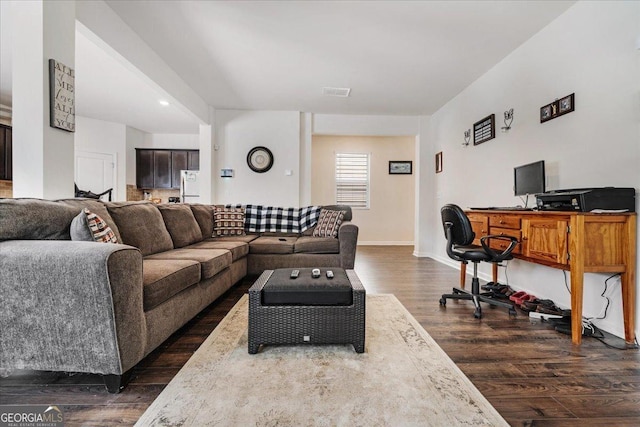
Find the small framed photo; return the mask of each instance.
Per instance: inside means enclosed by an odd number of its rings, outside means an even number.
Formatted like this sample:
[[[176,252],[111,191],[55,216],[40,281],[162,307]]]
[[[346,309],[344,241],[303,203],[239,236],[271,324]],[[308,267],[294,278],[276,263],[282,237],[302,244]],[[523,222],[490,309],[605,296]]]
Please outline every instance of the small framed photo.
[[[559,115],[567,113],[574,111],[574,95],[576,94],[571,94],[559,100]]]
[[[549,120],[552,118],[552,108],[551,104],[545,106],[540,109],[540,121],[541,123]]]
[[[441,173],[443,170],[443,154],[442,152],[438,152],[435,156],[435,172],[437,173]]]
[[[412,174],[412,161],[389,161],[389,174]]]

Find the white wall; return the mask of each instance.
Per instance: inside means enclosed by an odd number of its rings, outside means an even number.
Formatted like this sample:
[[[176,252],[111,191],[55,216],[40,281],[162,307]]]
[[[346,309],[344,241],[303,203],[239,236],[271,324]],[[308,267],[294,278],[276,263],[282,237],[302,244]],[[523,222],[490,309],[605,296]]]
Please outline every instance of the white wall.
[[[132,127],[126,126],[126,185],[136,185],[136,155],[135,148],[144,146],[147,134],[147,133]]]
[[[369,154],[370,166],[370,207],[366,209],[353,209],[353,222],[359,226],[358,245],[414,245],[415,209],[416,196],[415,191],[416,174],[392,175],[388,173],[389,160],[411,161],[415,167],[415,136],[394,136],[390,137],[315,135],[312,141],[312,184],[311,205],[328,205],[336,203],[335,163],[336,153],[362,153]]]
[[[59,198],[72,197],[74,193],[74,154],[74,133],[49,126],[49,83],[48,60],[54,59],[73,69],[75,68],[75,1],[57,2],[14,2],[10,3],[12,23],[12,84],[13,160],[13,197]]]
[[[513,167],[541,159],[546,161],[549,189],[607,186],[640,187],[640,54],[635,45],[639,30],[640,2],[579,2],[521,46],[432,116],[430,126],[431,155],[442,150],[444,171],[435,176],[436,202],[433,206],[431,227],[436,258],[448,263],[437,209],[446,202],[464,206],[521,205],[521,200],[513,196]],[[512,286],[555,301],[563,307],[570,307],[570,296],[565,287],[562,271],[515,260],[509,263],[508,274]],[[462,147],[463,132],[475,122],[492,113],[496,114],[497,138],[477,146]],[[606,301],[600,297],[606,276],[588,273],[585,279],[584,316],[598,316]],[[538,121],[540,107],[575,91],[575,111],[542,124]],[[606,330],[622,336],[623,329],[619,280],[608,292],[612,300],[607,319],[596,323]],[[500,133],[503,110],[515,109],[512,131]],[[482,270],[487,279],[491,267],[483,265]]]
[[[215,143],[218,148],[214,153],[214,168],[212,175],[215,182],[215,203],[267,204],[272,206],[295,207],[300,206],[300,113],[287,111],[260,111],[216,110],[215,119]],[[274,159],[273,167],[265,173],[257,173],[248,168],[246,159],[248,152],[255,146],[265,146],[273,153]],[[220,178],[220,168],[230,168],[234,170],[234,178]],[[285,170],[290,170],[293,175],[285,176]]]
[[[199,134],[153,134],[145,133],[144,140],[141,145],[136,146],[136,148],[177,149],[199,149]]]
[[[127,166],[127,138],[126,126],[122,124],[103,121],[80,116],[76,116],[76,122],[75,143],[74,152],[80,151],[113,155],[116,162],[116,169],[114,175],[116,181],[112,195],[112,201],[119,201],[126,200]]]

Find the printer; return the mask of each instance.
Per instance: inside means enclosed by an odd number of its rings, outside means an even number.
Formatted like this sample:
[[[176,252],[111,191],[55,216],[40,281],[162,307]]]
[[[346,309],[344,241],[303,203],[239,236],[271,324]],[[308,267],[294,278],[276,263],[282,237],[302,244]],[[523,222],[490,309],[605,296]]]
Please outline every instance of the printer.
[[[537,210],[577,211],[580,212],[600,211],[629,212],[635,212],[635,188],[630,188],[603,187],[601,188],[592,188],[559,190],[547,192],[536,195]]]

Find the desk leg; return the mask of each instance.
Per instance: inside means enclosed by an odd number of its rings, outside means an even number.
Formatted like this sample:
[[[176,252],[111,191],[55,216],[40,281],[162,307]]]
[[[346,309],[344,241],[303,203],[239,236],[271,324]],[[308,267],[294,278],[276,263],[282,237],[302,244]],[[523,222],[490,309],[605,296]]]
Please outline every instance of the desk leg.
[[[624,250],[626,271],[621,274],[621,286],[623,310],[623,316],[625,335],[625,341],[630,344],[633,344],[635,340],[635,312],[636,290],[636,281],[635,277],[636,265],[636,218],[631,216],[627,218],[625,243],[628,250]]]
[[[571,292],[571,311],[572,333],[572,343],[577,345],[581,344],[582,336],[582,321],[583,299],[584,267],[585,260],[584,255],[585,240],[584,236],[585,224],[583,215],[573,215],[570,221],[569,246],[569,250],[570,258],[569,262],[570,268]]]

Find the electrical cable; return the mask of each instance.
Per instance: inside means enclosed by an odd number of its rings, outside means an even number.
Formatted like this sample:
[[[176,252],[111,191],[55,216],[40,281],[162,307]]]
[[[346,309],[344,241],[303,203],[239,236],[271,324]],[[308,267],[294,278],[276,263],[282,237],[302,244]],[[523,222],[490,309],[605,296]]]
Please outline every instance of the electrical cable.
[[[619,347],[606,342],[604,334],[597,326],[592,323],[592,320],[601,320],[606,318],[608,309],[610,305],[610,298],[605,295],[608,289],[608,281],[620,275],[620,273],[615,273],[604,280],[604,289],[600,296],[607,300],[604,310],[604,315],[601,317],[584,318],[582,326],[583,337],[591,337],[599,341],[609,348],[620,350],[624,350],[639,349],[640,347],[636,338],[634,339],[635,345],[631,346]],[[562,270],[564,278],[565,286],[570,295],[571,291],[568,285],[566,271]],[[591,335],[584,335],[585,328],[591,329]]]
[[[604,309],[604,315],[601,317],[596,317],[588,318],[589,321],[596,320],[601,320],[606,318],[608,309],[610,305],[610,301],[611,302],[609,297],[605,295],[607,291],[608,287],[608,281],[616,277],[620,277],[620,273],[615,273],[607,278],[604,282],[604,289],[600,296],[606,299],[606,303]]]
[[[571,291],[568,284],[567,280],[566,271],[564,270],[562,270],[562,274],[563,272],[565,286],[569,294],[571,295]]]

